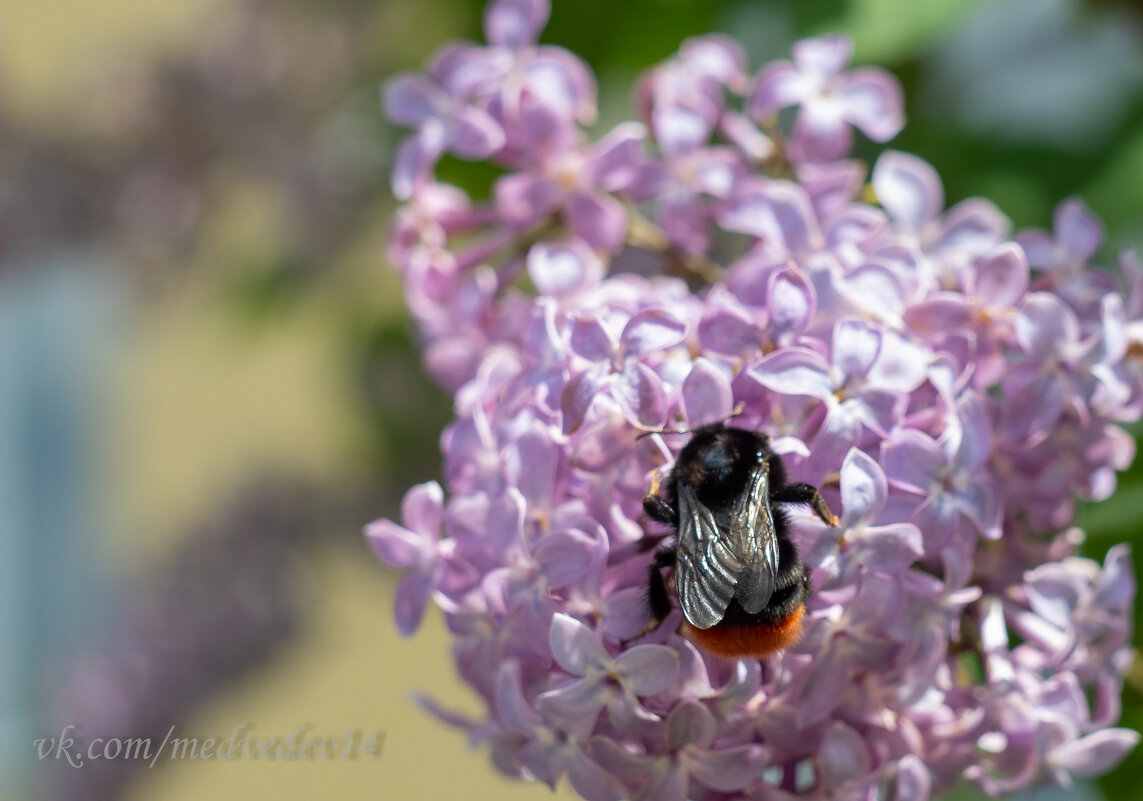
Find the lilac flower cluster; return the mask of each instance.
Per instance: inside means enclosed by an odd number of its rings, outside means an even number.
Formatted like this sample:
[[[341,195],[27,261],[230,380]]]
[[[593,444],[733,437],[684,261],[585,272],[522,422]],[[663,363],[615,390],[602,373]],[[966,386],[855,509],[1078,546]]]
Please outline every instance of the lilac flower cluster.
[[[769,64],[752,78],[737,43],[720,35],[694,38],[638,84],[640,118],[589,139],[596,90],[590,70],[570,52],[535,43],[549,13],[546,0],[496,0],[485,13],[488,44],[444,48],[424,75],[396,77],[384,96],[390,117],[415,129],[397,154],[393,189],[405,203],[395,217],[391,254],[423,337],[427,367],[455,396],[456,418],[442,435],[446,492],[434,481],[407,492],[400,523],[379,519],[366,531],[380,559],[406,572],[395,595],[397,626],[412,635],[431,599],[445,612],[459,674],[485,699],[488,716],[476,721],[427,705],[490,749],[503,772],[553,785],[563,776],[586,799],[927,799],[965,777],[989,794],[1106,771],[1137,743],[1138,733],[1114,726],[1128,662],[1134,579],[1126,547],[1113,548],[1102,565],[1075,555],[1083,534],[1072,526],[1077,498],[1104,499],[1133,456],[1132,440],[1115,424],[1139,419],[1143,405],[1143,276],[1132,256],[1123,256],[1129,299],[1117,294],[1113,274],[1091,265],[1102,230],[1078,199],[1061,205],[1053,230],[1011,235],[1006,218],[989,202],[973,198],[946,209],[938,173],[918,157],[886,150],[871,169],[849,158],[855,128],[880,143],[903,126],[900,87],[881,69],[846,70],[851,44],[839,36],[799,42],[792,61]],[[679,614],[649,634],[645,579],[654,541],[668,534],[645,520],[640,503],[655,470],[668,469],[686,436],[642,431],[708,425],[742,407],[733,424],[767,433],[795,479],[820,486],[841,522],[829,528],[806,511],[795,518],[795,541],[813,577],[803,639],[768,660],[726,661],[702,652],[677,633]],[[489,161],[503,170],[486,200],[436,181],[434,165],[444,155]]]

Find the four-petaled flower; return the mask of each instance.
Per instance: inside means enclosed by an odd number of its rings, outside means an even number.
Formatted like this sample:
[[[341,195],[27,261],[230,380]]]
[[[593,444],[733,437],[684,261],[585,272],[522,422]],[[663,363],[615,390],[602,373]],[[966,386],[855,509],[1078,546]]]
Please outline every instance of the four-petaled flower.
[[[749,105],[752,115],[761,117],[793,104],[800,107],[791,137],[790,156],[799,161],[827,161],[843,157],[852,145],[851,125],[857,127],[875,141],[884,142],[894,137],[904,125],[903,102],[899,85],[891,75],[880,69],[864,68],[844,73],[852,52],[852,43],[841,35],[801,41],[794,46],[792,62],[776,62],[763,69],[759,74]]]

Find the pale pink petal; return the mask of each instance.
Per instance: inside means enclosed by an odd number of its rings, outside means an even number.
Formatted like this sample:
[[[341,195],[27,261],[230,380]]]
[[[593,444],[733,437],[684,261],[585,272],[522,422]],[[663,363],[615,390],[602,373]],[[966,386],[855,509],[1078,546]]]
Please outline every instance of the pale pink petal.
[[[936,218],[943,208],[944,202],[943,188],[939,177],[930,164],[911,154],[890,150],[882,154],[873,168],[872,183],[879,202],[901,227],[908,232],[919,232],[925,222]]]

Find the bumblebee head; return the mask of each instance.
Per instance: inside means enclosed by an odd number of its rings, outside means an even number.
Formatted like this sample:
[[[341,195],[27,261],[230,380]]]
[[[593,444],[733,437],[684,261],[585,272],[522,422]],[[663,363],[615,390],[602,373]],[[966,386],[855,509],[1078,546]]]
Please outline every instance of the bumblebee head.
[[[679,454],[675,470],[678,481],[684,481],[693,487],[700,500],[713,508],[727,506],[744,490],[752,470],[759,464],[766,465],[771,452],[768,438],[763,434],[717,424],[698,430]]]

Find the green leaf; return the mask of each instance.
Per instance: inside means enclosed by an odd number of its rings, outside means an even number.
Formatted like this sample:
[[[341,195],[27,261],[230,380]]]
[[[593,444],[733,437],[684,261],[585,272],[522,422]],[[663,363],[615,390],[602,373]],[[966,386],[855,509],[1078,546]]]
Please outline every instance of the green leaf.
[[[1118,145],[1100,170],[1080,193],[1093,208],[1098,210],[1103,221],[1111,232],[1121,230],[1130,231],[1143,217],[1143,193],[1140,189],[1140,178],[1143,174],[1143,127]]]

